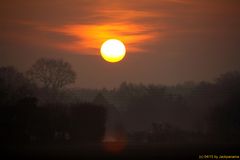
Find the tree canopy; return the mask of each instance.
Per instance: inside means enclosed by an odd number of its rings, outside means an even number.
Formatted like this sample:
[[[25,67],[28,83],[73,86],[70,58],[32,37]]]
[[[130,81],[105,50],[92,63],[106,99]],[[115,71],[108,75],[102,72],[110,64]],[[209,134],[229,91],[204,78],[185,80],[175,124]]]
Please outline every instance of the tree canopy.
[[[76,73],[73,71],[71,66],[69,63],[62,60],[54,59],[40,58],[42,59],[37,60],[27,72],[28,77],[35,82],[43,87],[51,89],[58,89],[62,88],[67,85],[75,82],[76,77]]]

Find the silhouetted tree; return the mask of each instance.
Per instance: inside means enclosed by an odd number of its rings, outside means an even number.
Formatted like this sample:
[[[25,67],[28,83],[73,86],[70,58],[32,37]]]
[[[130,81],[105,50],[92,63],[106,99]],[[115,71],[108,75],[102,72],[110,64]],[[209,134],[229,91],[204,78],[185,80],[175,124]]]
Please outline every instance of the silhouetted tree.
[[[71,65],[67,62],[62,61],[64,60],[58,60],[52,59],[42,58],[38,60],[37,59],[36,63],[32,65],[31,69],[27,71],[27,74],[30,79],[36,82],[46,88],[51,89],[59,89],[67,85],[75,82],[76,76],[75,72],[73,71]]]
[[[210,128],[221,138],[222,141],[229,142],[231,141],[235,143],[237,140],[239,143],[240,125],[240,121],[239,117],[240,113],[240,73],[235,71],[236,72],[229,72],[222,75],[216,80],[216,93],[218,93],[219,100],[220,99],[221,99],[220,103],[216,104],[210,116],[212,121]]]
[[[9,105],[17,103],[20,100],[24,98],[29,96],[33,96],[34,91],[35,87],[34,84],[30,83],[30,81],[26,78],[25,78],[23,74],[17,71],[15,68],[11,67],[1,67],[0,70],[0,105]]]
[[[216,80],[216,85],[218,93],[222,94],[224,96],[232,98],[238,96],[239,99],[240,91],[240,72],[234,71],[232,72],[228,72],[224,74],[223,74],[218,78]]]

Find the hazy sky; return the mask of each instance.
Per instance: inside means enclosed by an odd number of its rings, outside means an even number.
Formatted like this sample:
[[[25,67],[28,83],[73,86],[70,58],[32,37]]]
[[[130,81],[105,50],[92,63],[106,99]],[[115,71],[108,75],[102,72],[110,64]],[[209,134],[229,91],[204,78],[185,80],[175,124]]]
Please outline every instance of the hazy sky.
[[[227,71],[236,70],[240,69],[240,0],[50,0],[1,0],[0,11],[0,66],[11,65],[16,66],[19,70],[23,71],[30,67],[37,58],[45,57],[61,58],[71,63],[78,76],[76,86],[93,88],[114,87],[119,85],[123,81],[139,83],[172,84],[185,81],[194,80],[192,81],[210,80],[218,75]],[[99,49],[102,43],[109,38],[117,38],[121,40],[126,44],[127,52],[125,59],[119,63],[112,64],[104,61],[100,56]]]

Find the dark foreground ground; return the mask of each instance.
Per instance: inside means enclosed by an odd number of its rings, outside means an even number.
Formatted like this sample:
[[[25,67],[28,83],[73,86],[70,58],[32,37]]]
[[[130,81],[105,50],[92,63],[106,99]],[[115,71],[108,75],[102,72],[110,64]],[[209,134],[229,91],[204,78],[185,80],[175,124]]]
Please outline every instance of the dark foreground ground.
[[[204,145],[183,145],[185,144],[177,145],[178,144],[172,145],[155,145],[144,144],[138,145],[130,144],[124,147],[124,149],[121,145],[114,143],[110,143],[106,144],[100,144],[76,145],[39,145],[35,146],[31,145],[19,146],[2,146],[1,151],[1,159],[33,159],[31,160],[40,159],[100,159],[163,159],[225,159],[219,156],[236,156],[236,157],[229,157],[226,159],[238,159],[237,156],[240,156],[240,145],[210,145],[212,144]]]

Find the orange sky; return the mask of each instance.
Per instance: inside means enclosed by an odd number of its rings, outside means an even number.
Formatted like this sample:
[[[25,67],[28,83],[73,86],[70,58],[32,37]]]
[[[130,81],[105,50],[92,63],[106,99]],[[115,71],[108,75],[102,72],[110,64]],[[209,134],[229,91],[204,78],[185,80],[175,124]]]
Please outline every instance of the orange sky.
[[[107,38],[117,38],[121,40],[126,44],[127,52],[127,56],[125,61],[118,73],[122,79],[117,80],[113,80],[107,83],[116,84],[123,80],[136,82],[157,83],[174,83],[186,80],[193,80],[208,79],[218,74],[228,70],[233,70],[239,67],[237,59],[240,59],[239,53],[240,21],[240,0],[234,0],[135,0],[37,0],[2,0],[0,8],[0,40],[1,44],[0,49],[0,65],[15,64],[21,67],[25,65],[29,66],[37,57],[44,56],[60,57],[66,60],[74,55],[84,56],[87,55],[99,55],[99,47]],[[101,86],[105,84],[104,78],[100,82],[94,85],[86,79],[80,82],[86,86]],[[16,58],[21,54],[36,57],[26,64],[23,59]],[[100,75],[90,75],[95,71],[88,70],[85,74],[86,77],[96,77]],[[87,67],[79,62],[72,62],[76,68]],[[131,60],[131,55],[139,55],[133,62]],[[100,71],[101,64],[94,69],[100,73],[105,74]],[[189,70],[189,65],[196,64],[195,69]],[[184,76],[178,76],[180,71]],[[43,50],[46,54],[39,54]],[[135,63],[136,59],[142,60]],[[149,68],[141,68],[146,65]],[[121,68],[125,68],[128,72],[125,71]],[[155,76],[159,73],[162,76]]]
[[[201,1],[181,0],[145,0],[139,1],[133,0],[129,1],[125,0],[117,0],[113,1],[109,0],[73,0],[49,1],[45,0],[41,1],[36,0],[30,1],[21,1],[14,0],[3,2],[1,9],[3,13],[1,15],[3,29],[1,34],[9,41],[18,41],[21,43],[36,45],[43,47],[52,47],[58,49],[63,49],[74,53],[83,54],[98,54],[98,50],[103,41],[109,38],[117,38],[123,41],[127,46],[129,53],[138,52],[149,52],[152,48],[145,48],[147,44],[153,45],[183,32],[187,34],[194,32],[196,34],[203,32],[208,34],[210,32],[223,32],[226,28],[225,24],[216,24],[221,21],[222,16],[232,16],[238,13],[237,1],[233,1],[222,0],[209,2],[205,0]],[[59,41],[58,36],[62,36]]]

